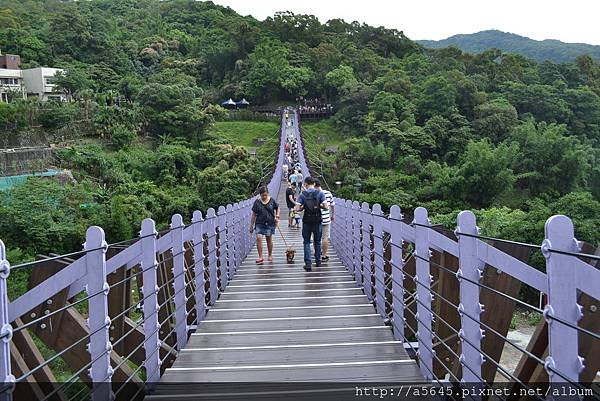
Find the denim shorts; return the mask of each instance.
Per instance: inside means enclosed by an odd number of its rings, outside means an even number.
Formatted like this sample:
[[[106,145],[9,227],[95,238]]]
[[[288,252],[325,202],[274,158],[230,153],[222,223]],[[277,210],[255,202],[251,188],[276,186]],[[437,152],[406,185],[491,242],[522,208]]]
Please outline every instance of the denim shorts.
[[[275,226],[273,225],[259,224],[257,223],[255,227],[256,227],[256,232],[258,235],[271,236],[275,234]]]

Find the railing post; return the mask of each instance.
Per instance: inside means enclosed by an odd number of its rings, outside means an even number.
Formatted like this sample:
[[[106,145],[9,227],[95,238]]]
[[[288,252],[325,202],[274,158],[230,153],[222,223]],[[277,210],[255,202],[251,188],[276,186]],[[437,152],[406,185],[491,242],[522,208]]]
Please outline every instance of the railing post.
[[[253,246],[255,242],[255,236],[251,235],[248,230],[245,230],[245,232],[247,240],[247,244],[244,256],[245,257],[248,255]],[[245,211],[244,218],[244,222],[249,222],[250,220],[251,204],[252,200],[246,200],[244,209]]]
[[[206,225],[206,231],[208,238],[208,264],[209,280],[210,306],[214,305],[217,299],[218,294],[217,281],[217,277],[216,236],[216,216],[214,208],[208,209],[205,223]]]
[[[238,256],[239,264],[243,263],[246,251],[246,244],[249,225],[249,222],[246,221],[245,216],[244,201],[241,201],[238,205],[238,222],[239,220],[238,243],[239,249]]]
[[[170,228],[171,228],[171,250],[173,258],[173,266],[172,270],[174,279],[173,286],[175,296],[174,296],[176,324],[177,344],[177,349],[182,350],[187,341],[187,324],[186,303],[185,280],[184,252],[183,235],[184,226],[182,217],[179,213],[172,216]]]
[[[343,254],[344,249],[342,247],[343,245],[341,239],[341,230],[340,228],[343,224],[344,219],[343,212],[344,206],[342,201],[339,199],[334,199],[337,205],[335,218],[332,222],[331,231],[332,243],[335,248],[337,254],[344,265],[345,265]]]
[[[237,265],[240,266],[243,262],[244,258],[245,246],[245,236],[249,226],[244,220],[243,212],[244,214],[243,206],[242,202],[239,202],[236,207],[237,208],[236,215],[237,223],[238,221],[236,232],[236,243]]]
[[[345,227],[343,227],[344,254],[347,270],[354,276],[353,245],[354,237],[353,226],[352,203],[350,200],[346,200],[344,204],[345,222]]]
[[[107,246],[103,229],[96,226],[88,227],[84,248],[87,252],[85,258],[87,273],[87,284],[86,289],[87,295],[91,296],[88,300],[88,326],[91,334],[88,349],[91,359],[90,377],[93,384],[92,400],[110,400],[112,395],[111,382],[113,371],[110,362],[110,354],[112,350],[109,331],[111,321],[108,315],[108,293],[110,288],[106,278],[106,257]]]
[[[9,303],[7,291],[7,280],[10,273],[10,265],[7,259],[6,249],[4,243],[0,239],[0,334],[2,337],[0,343],[0,400],[12,400],[12,386],[15,381],[15,377],[11,372],[11,367],[10,344],[12,339],[13,331],[12,327],[9,321],[8,304]]]
[[[335,248],[337,254],[344,265],[347,268],[345,257],[346,245],[342,239],[343,231],[342,231],[345,224],[345,201],[337,198],[336,197],[335,201],[337,205],[335,218],[332,222],[332,243]]]
[[[405,322],[404,313],[404,275],[403,270],[404,266],[402,250],[403,240],[401,230],[401,221],[403,217],[401,213],[401,209],[397,205],[393,205],[390,210],[390,240],[391,254],[392,288],[392,309],[394,338],[399,341],[404,341]]]
[[[371,250],[371,229],[372,217],[368,202],[363,202],[361,206],[360,215],[362,223],[361,235],[362,237],[362,261],[363,281],[364,291],[369,301],[373,301],[372,286],[372,273]]]
[[[206,302],[205,281],[204,272],[205,268],[204,241],[203,237],[204,233],[204,220],[200,211],[194,211],[192,219],[193,229],[192,229],[194,252],[194,266],[196,290],[195,294],[197,323],[198,324],[206,317]]]
[[[234,257],[234,245],[235,241],[234,236],[234,217],[233,206],[229,203],[226,208],[226,224],[227,228],[226,235],[226,245],[227,275],[227,279],[226,286],[228,285],[228,281],[234,276],[236,267]]]
[[[550,249],[575,253],[581,252],[574,234],[574,227],[572,222],[568,217],[561,215],[555,215],[547,220],[545,226],[545,239],[542,245],[542,252],[546,260],[546,267],[548,283],[548,303],[545,308],[544,315],[548,324],[549,355],[546,359],[545,367],[551,383],[566,383],[567,379],[575,383],[579,383],[579,375],[584,368],[584,360],[578,354],[578,331],[566,325],[551,318],[553,316],[576,326],[583,315],[581,307],[577,302],[577,274],[573,271],[574,265],[572,256],[551,252]],[[554,372],[553,369],[559,372],[564,378]]]
[[[417,332],[419,345],[418,355],[421,372],[427,380],[433,379],[432,375],[433,369],[433,354],[432,327],[433,317],[431,311],[431,307],[433,297],[429,287],[432,281],[429,260],[430,256],[429,237],[429,228],[422,226],[429,226],[430,222],[428,218],[428,213],[426,209],[422,207],[418,207],[414,213],[415,233],[415,254],[419,256],[416,260],[416,274],[415,279],[420,283],[415,283],[416,287],[417,311],[416,315],[418,319],[418,328]]]
[[[374,257],[375,273],[376,281],[375,279],[376,293],[375,295],[377,312],[385,319],[387,319],[386,308],[385,287],[385,274],[384,267],[385,263],[383,257],[384,253],[383,240],[383,220],[384,218],[380,204],[374,204],[372,208],[373,218],[373,241]]]
[[[363,287],[363,280],[361,266],[362,265],[361,260],[362,249],[361,238],[361,230],[360,207],[358,202],[354,201],[352,204],[352,224],[353,260],[353,270],[355,277],[356,284],[361,287]]]
[[[461,328],[459,335],[461,342],[461,354],[459,360],[462,366],[462,381],[468,383],[477,383],[482,381],[481,374],[481,366],[485,360],[481,352],[481,341],[484,335],[479,323],[463,315],[466,313],[480,321],[480,316],[484,310],[483,306],[479,301],[479,286],[460,277],[464,277],[478,284],[483,276],[484,265],[477,256],[477,239],[470,236],[464,236],[459,234],[479,235],[479,230],[476,224],[476,218],[472,211],[461,211],[457,218],[458,225],[456,233],[458,239],[459,253],[459,269],[456,275],[459,281],[460,293],[459,313],[461,320]]]
[[[218,211],[217,226],[218,224],[219,242],[218,246],[219,252],[220,285],[219,289],[221,292],[225,290],[228,281],[227,278],[228,271],[227,270],[227,253],[226,222],[226,208],[223,206],[219,206]]]
[[[146,381],[150,388],[159,381],[160,375],[160,354],[159,350],[161,343],[159,336],[160,325],[158,319],[158,310],[159,306],[158,301],[157,269],[158,267],[156,259],[156,239],[157,233],[155,229],[155,223],[152,219],[148,218],[142,221],[141,238],[141,243],[142,253],[141,264],[143,281],[142,292],[144,299],[143,306],[144,322],[143,326],[145,339],[144,341],[145,357]]]

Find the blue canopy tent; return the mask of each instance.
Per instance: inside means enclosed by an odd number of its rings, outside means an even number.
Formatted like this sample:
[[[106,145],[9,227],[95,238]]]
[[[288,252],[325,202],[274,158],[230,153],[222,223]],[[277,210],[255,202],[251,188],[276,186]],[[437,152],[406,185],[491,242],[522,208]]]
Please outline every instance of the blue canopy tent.
[[[231,108],[236,107],[236,102],[235,102],[230,98],[226,101],[222,102],[222,106],[226,108]]]

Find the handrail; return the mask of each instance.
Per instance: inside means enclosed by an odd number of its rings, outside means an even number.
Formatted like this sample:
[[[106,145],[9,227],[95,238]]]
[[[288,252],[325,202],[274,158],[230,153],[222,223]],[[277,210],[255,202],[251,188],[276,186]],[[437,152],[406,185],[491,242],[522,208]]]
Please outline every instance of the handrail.
[[[460,315],[461,353],[459,359],[464,369],[462,379],[468,382],[481,382],[482,363],[489,355],[482,350],[483,327],[499,335],[497,330],[485,323],[481,317],[485,309],[480,303],[479,288],[542,313],[549,328],[549,355],[543,363],[552,384],[561,383],[577,384],[580,372],[583,368],[583,357],[578,354],[578,334],[581,333],[597,340],[600,335],[576,324],[583,315],[577,302],[579,293],[585,293],[598,299],[600,295],[600,271],[589,264],[593,261],[600,260],[600,256],[581,252],[580,243],[575,239],[572,221],[564,216],[554,216],[547,219],[544,244],[536,245],[484,236],[479,233],[474,214],[467,210],[459,214],[454,239],[441,233],[429,222],[427,209],[420,207],[415,210],[415,217],[411,224],[405,223],[399,207],[394,205],[386,216],[380,206],[336,198],[336,218],[332,224],[332,241],[343,263],[376,306],[378,313],[392,321],[396,340],[405,339],[404,330],[411,327],[405,323],[404,311],[413,313],[405,303],[404,277],[412,277],[416,287],[417,313],[415,317],[418,322],[417,336],[422,350],[418,355],[422,376],[433,380],[433,358],[438,359],[433,351],[433,337],[438,336],[432,329],[435,317],[443,319],[432,310],[432,300],[441,296],[431,288],[433,279],[422,281],[424,277],[433,277],[432,266],[452,275],[458,280],[460,301],[457,307]],[[481,282],[486,265],[536,289],[549,297],[544,311]],[[496,243],[541,250],[546,260],[546,274],[493,246]],[[458,268],[455,272],[431,260],[431,251],[452,255],[458,259]],[[407,244],[413,244],[416,276],[411,276],[406,270],[402,256]],[[496,361],[490,360],[502,374],[506,373]],[[384,231],[391,237],[384,247]],[[560,347],[561,343],[568,343],[569,353]],[[384,248],[391,253],[391,258],[384,256]],[[574,316],[573,310],[577,305],[581,311]],[[385,272],[385,266],[389,266],[391,274]],[[504,336],[504,342],[515,345]],[[560,281],[566,282],[566,286],[559,286]],[[386,296],[386,289],[390,295],[391,302]],[[386,312],[390,306],[391,316]]]
[[[442,234],[431,225],[426,208],[419,207],[415,211],[415,220],[409,224],[404,222],[398,206],[393,206],[387,218],[378,204],[359,203],[336,198],[336,218],[332,224],[332,242],[343,263],[374,303],[379,313],[391,321],[396,339],[405,340],[405,329],[414,330],[405,318],[405,312],[414,318],[419,348],[418,358],[421,375],[430,380],[438,380],[433,362],[438,361],[438,368],[444,365],[434,352],[436,339],[446,346],[436,328],[439,322],[447,325],[449,330],[459,337],[461,344],[458,359],[463,368],[461,380],[489,385],[482,375],[482,362],[489,361],[499,373],[526,389],[531,385],[512,374],[482,347],[486,330],[521,352],[524,356],[542,364],[552,386],[563,384],[582,389],[578,376],[584,367],[584,355],[579,355],[579,335],[582,334],[596,340],[600,339],[600,334],[577,324],[583,313],[574,314],[581,293],[600,299],[600,270],[583,260],[596,261],[598,256],[580,251],[580,243],[575,239],[573,223],[565,216],[552,216],[546,221],[544,242],[540,245],[524,244],[480,235],[473,212],[463,211],[457,216],[456,240]],[[542,313],[548,329],[548,355],[546,359],[517,345],[505,336],[495,321],[484,319],[485,305],[479,303],[485,298],[478,292],[483,288],[493,295]],[[547,304],[543,310],[532,306],[482,281],[486,266],[539,290],[547,295]],[[496,247],[494,243],[511,245],[541,250],[546,260],[546,274]],[[437,269],[456,281],[459,302],[455,304],[434,288],[433,277],[442,276]],[[444,301],[460,315],[458,326],[453,326],[433,307],[437,300]],[[453,255],[458,262],[458,268],[451,269],[432,259],[432,251]],[[405,277],[411,279],[415,287],[416,313],[407,305]],[[414,263],[409,271],[402,255],[409,247],[413,249]],[[446,374],[456,375],[457,371],[446,369]],[[389,238],[388,244],[384,244],[384,238]]]
[[[205,216],[199,211],[194,211],[191,223],[184,225],[182,215],[174,215],[169,228],[157,233],[153,219],[143,220],[139,237],[110,244],[104,242],[104,231],[99,227],[89,227],[83,250],[25,263],[12,267],[7,259],[4,243],[0,240],[0,340],[0,381],[5,384],[0,389],[1,399],[10,399],[13,392],[19,390],[19,383],[40,372],[59,358],[87,346],[90,358],[88,363],[75,369],[75,374],[63,384],[46,395],[47,399],[66,389],[80,376],[88,372],[93,384],[90,390],[93,398],[110,399],[113,395],[110,384],[115,373],[125,367],[125,360],[143,352],[144,359],[116,392],[122,391],[126,382],[139,379],[137,373],[145,369],[145,382],[150,391],[159,379],[161,365],[169,355],[185,347],[190,327],[187,316],[195,311],[194,325],[199,324],[220,293],[224,289],[254,245],[254,238],[248,230],[242,228],[250,218],[251,208],[256,196],[248,199],[207,211]],[[13,335],[27,335],[27,330],[44,330],[47,322],[59,322],[62,315],[87,304],[88,317],[83,337],[66,346],[41,364],[21,373],[17,379],[11,374],[11,343]],[[7,280],[11,271],[34,267],[32,274],[39,274],[38,267],[48,263],[61,264],[61,269],[13,301],[9,301],[7,295]],[[142,279],[140,301],[109,314],[108,295],[110,291],[125,291],[125,286]],[[278,149],[272,154],[275,158],[270,172],[271,178],[267,185],[271,193],[278,193],[281,185],[285,138],[284,121],[282,116]],[[142,319],[133,325],[123,336],[113,341],[109,333],[112,322],[122,320],[129,316],[138,306],[142,307]],[[124,354],[125,358],[116,364],[110,356],[116,357],[114,347],[123,345],[124,338],[137,330],[143,331],[143,339]],[[67,302],[50,311],[50,307],[38,317],[32,313],[23,324],[14,324],[16,320],[29,313],[42,304],[49,306],[58,294],[68,294]],[[176,335],[177,340],[166,356],[160,356],[163,340]],[[159,314],[173,304],[173,311],[159,322]],[[163,325],[171,325],[171,332],[165,336],[159,333]],[[116,272],[124,274],[110,284],[108,276]],[[106,252],[114,248],[116,253],[108,259]],[[159,270],[168,274],[166,279],[159,275]],[[83,291],[86,295],[73,301]],[[132,272],[137,265],[142,268]]]

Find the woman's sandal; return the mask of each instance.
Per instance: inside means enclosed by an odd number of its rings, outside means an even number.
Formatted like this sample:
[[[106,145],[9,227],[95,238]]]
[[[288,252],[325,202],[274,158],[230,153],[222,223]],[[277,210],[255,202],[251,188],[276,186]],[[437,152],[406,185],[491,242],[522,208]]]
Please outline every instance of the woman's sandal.
[[[268,259],[269,262],[272,262],[273,260],[273,256],[269,256]]]
[[[258,259],[254,262],[257,264],[263,264],[264,260],[265,259],[261,258],[259,259]]]

